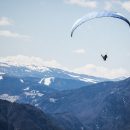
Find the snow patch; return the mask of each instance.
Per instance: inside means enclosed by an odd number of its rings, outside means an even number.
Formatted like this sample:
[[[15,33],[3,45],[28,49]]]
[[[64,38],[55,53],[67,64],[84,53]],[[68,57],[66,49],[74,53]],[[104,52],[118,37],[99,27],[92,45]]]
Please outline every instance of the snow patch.
[[[22,90],[26,91],[30,89],[29,87],[28,87]]]
[[[45,78],[44,81],[44,85],[49,86],[54,79],[54,77],[49,77],[51,78]]]
[[[44,79],[43,77],[38,83],[41,84],[43,83]]]
[[[52,103],[57,103],[55,102],[59,99],[51,98],[48,100]]]
[[[31,72],[31,70],[27,69],[26,68],[25,72]]]
[[[29,92],[25,92],[23,93],[27,96],[32,96],[32,98],[36,98],[34,97],[37,96],[41,97],[45,94],[38,92],[40,91],[32,90]]]
[[[93,79],[87,78],[79,78],[80,81],[88,82],[92,83],[96,83],[98,82]]]
[[[0,62],[0,66],[3,67],[11,67],[6,63],[4,63]]]
[[[24,83],[23,79],[20,79],[20,82],[23,83]]]
[[[3,76],[0,76],[0,80],[4,79],[3,78]]]
[[[50,77],[48,78],[44,78],[39,81],[40,85],[42,83],[47,86],[49,86],[52,82],[53,80],[54,82],[54,77]]]
[[[4,75],[6,73],[0,72],[0,75]]]
[[[74,78],[81,81],[93,83],[97,83],[97,81],[93,79],[89,78],[84,78],[78,75],[67,74],[70,76],[73,78]]]
[[[68,75],[74,78],[79,78],[80,76],[69,74]]]
[[[39,93],[38,91],[37,96],[41,97],[45,94],[42,93]]]
[[[5,100],[12,102],[14,102],[18,100],[19,98],[19,96],[11,96],[7,94],[2,94],[1,96],[0,94],[0,99]]]

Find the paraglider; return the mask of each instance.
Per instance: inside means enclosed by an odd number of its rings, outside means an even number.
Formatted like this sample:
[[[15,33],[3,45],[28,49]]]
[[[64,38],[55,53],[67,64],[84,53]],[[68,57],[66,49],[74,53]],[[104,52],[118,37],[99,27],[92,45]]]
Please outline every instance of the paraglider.
[[[108,57],[107,54],[103,56],[101,53],[101,56],[105,62]]]
[[[100,11],[98,12],[93,12],[89,13],[76,21],[72,27],[71,32],[71,37],[72,37],[75,30],[81,25],[86,22],[96,18],[109,17],[115,18],[125,21],[130,27],[130,21],[125,17],[121,14],[116,12],[108,11]]]
[[[126,17],[121,14],[117,12],[107,11],[100,11],[98,12],[93,12],[89,13],[86,15],[77,20],[73,25],[71,31],[71,37],[73,37],[73,34],[76,29],[81,25],[86,22],[92,20],[96,18],[109,17],[116,18],[120,20],[122,20],[128,24],[130,28],[130,22]],[[107,55],[101,55],[104,61],[106,61],[108,57]]]

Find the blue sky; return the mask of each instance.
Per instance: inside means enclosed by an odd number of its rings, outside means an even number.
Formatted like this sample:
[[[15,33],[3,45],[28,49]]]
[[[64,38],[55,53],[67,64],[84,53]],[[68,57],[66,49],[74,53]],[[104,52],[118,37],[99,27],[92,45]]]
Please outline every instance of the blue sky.
[[[72,39],[70,36],[70,31],[73,24],[77,19],[92,11],[103,10],[110,10],[120,12],[130,20],[130,0],[90,0],[28,0],[24,0],[20,1],[16,0],[0,0],[0,57],[6,58],[10,56],[16,57],[17,60],[23,58],[28,58],[33,57],[34,60],[36,56],[40,58],[45,62],[52,63],[52,66],[64,68],[68,68],[69,70],[81,73],[98,76],[111,78],[123,76],[130,74],[130,29],[128,25],[124,22],[116,19],[108,18],[96,19],[92,21],[85,24],[76,30]],[[103,62],[100,56],[101,52],[103,54],[107,53],[109,58],[107,62]]]

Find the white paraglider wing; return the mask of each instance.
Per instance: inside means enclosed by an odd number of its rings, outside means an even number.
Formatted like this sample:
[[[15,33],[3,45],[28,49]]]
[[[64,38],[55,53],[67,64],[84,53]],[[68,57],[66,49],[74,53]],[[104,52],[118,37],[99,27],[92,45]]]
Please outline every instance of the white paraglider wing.
[[[77,28],[78,27],[84,23],[93,19],[98,18],[107,17],[111,17],[120,19],[124,21],[130,26],[130,23],[128,19],[126,18],[121,14],[116,12],[106,11],[101,11],[99,12],[92,12],[81,18],[76,21],[72,27],[71,33],[71,37],[72,37],[74,32]]]

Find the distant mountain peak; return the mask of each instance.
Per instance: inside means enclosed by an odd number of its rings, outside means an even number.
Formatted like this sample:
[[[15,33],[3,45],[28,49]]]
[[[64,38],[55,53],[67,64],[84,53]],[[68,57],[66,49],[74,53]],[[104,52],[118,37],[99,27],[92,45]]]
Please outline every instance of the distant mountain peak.
[[[12,66],[25,66],[31,69],[31,68],[33,69],[37,68],[35,69],[46,69],[48,67],[59,68],[61,67],[62,69],[62,66],[54,60],[44,61],[42,58],[30,56],[31,57],[22,55],[18,55],[16,56],[10,56],[4,57],[0,57],[0,67],[1,65],[4,66],[9,66],[7,67]]]

